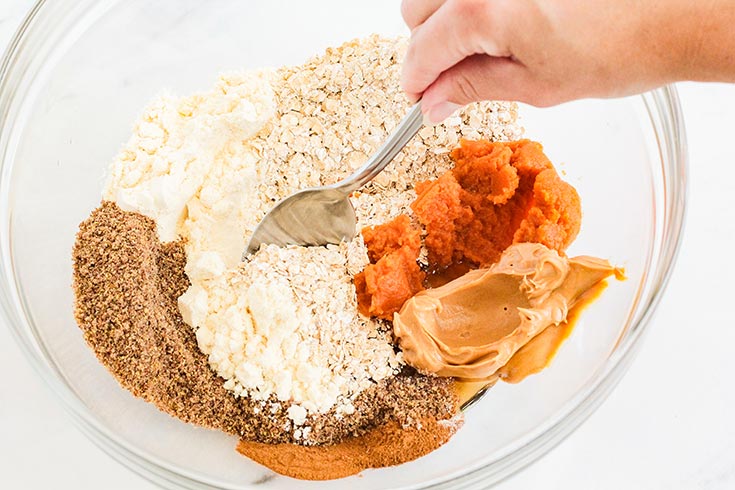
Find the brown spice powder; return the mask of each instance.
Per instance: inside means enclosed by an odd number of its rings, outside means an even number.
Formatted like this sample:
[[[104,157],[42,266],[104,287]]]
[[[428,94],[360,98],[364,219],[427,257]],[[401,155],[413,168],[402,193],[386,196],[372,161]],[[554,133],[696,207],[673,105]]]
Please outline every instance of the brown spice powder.
[[[282,475],[305,480],[326,480],[342,478],[356,474],[368,468],[378,468],[396,465],[416,459],[433,451],[448,441],[461,425],[461,420],[441,421],[430,418],[422,418],[416,426],[405,428],[392,421],[373,429],[361,436],[348,439],[336,445],[311,447],[288,444],[271,445],[241,440],[237,448],[240,453]]]
[[[161,410],[186,422],[231,433],[247,440],[271,444],[284,443],[304,444],[304,441],[294,440],[284,405],[236,397],[223,387],[224,381],[213,372],[197,345],[193,329],[181,319],[176,300],[190,285],[184,271],[185,257],[182,242],[160,244],[153,220],[139,214],[124,212],[113,203],[103,202],[80,227],[73,253],[74,270],[75,316],[87,342],[100,360],[124,387],[136,395],[154,404]],[[459,411],[453,380],[422,376],[406,369],[401,375],[387,379],[360,394],[355,401],[356,412],[350,416],[339,417],[333,412],[306,419],[312,429],[308,444],[334,444],[348,437],[360,435],[373,428],[391,422],[407,427],[416,426],[417,420],[447,420]]]

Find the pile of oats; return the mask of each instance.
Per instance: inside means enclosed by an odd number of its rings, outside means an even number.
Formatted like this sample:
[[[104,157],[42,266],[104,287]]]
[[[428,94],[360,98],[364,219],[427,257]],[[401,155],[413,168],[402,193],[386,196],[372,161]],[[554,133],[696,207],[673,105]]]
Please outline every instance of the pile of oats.
[[[280,68],[271,81],[276,99],[276,115],[250,143],[260,156],[258,174],[262,178],[257,191],[267,198],[259,212],[262,218],[274,203],[303,188],[334,183],[346,177],[366,162],[369,156],[376,151],[412,106],[400,87],[401,62],[407,47],[407,39],[388,39],[375,35],[364,39],[351,41],[337,48],[331,48],[300,66]],[[448,154],[458,144],[461,138],[499,141],[519,139],[523,132],[517,121],[516,104],[507,102],[483,102],[470,105],[441,124],[422,128],[419,133],[381,174],[363,190],[363,195],[355,205],[361,224],[381,222],[398,214],[413,198],[404,192],[411,190],[414,183],[438,177],[452,166]],[[375,214],[365,212],[361,204],[368,206]]]

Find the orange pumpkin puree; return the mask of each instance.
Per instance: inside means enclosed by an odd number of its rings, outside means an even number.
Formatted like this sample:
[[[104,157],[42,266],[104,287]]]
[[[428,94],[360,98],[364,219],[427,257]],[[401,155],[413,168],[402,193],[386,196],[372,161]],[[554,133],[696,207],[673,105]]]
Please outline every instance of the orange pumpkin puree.
[[[391,222],[373,227],[366,227],[361,231],[368,250],[368,257],[371,263],[360,273],[355,276],[354,280],[357,292],[358,310],[366,316],[372,316],[392,320],[393,313],[399,310],[407,300],[422,290],[425,274],[417,263],[421,244],[420,229],[412,225],[408,216],[400,215]]]
[[[427,249],[430,274],[461,265],[469,269],[488,266],[494,263],[505,249],[513,243],[528,242],[539,243],[563,253],[578,234],[581,222],[581,208],[579,196],[571,185],[561,180],[539,143],[528,140],[501,142],[463,140],[450,155],[456,166],[435,180],[416,184],[417,199],[410,205],[424,231],[424,243]],[[362,230],[371,263],[355,279],[359,308],[362,314],[390,320],[409,298],[424,289],[425,272],[418,266],[422,230],[403,214],[390,223]]]

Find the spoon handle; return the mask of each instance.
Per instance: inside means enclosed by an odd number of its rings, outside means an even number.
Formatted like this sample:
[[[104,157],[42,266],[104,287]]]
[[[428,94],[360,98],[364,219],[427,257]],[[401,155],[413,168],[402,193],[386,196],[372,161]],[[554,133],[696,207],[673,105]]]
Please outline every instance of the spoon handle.
[[[421,103],[417,102],[409,111],[386,141],[362,167],[349,177],[329,187],[342,193],[346,196],[365,185],[379,174],[394,158],[417,133],[423,124],[423,116],[421,110]]]

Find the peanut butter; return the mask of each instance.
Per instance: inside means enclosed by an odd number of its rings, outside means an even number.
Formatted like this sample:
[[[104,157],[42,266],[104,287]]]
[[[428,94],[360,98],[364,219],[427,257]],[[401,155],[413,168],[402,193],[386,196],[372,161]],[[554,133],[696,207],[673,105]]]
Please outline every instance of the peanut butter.
[[[549,326],[560,324],[583,293],[610,275],[622,273],[604,260],[585,256],[569,259],[540,244],[532,243],[513,244],[504,252],[497,263],[488,268],[475,270],[438,288],[423,291],[410,299],[394,317],[394,332],[403,351],[405,360],[421,372],[464,379],[489,380],[522,347]]]

